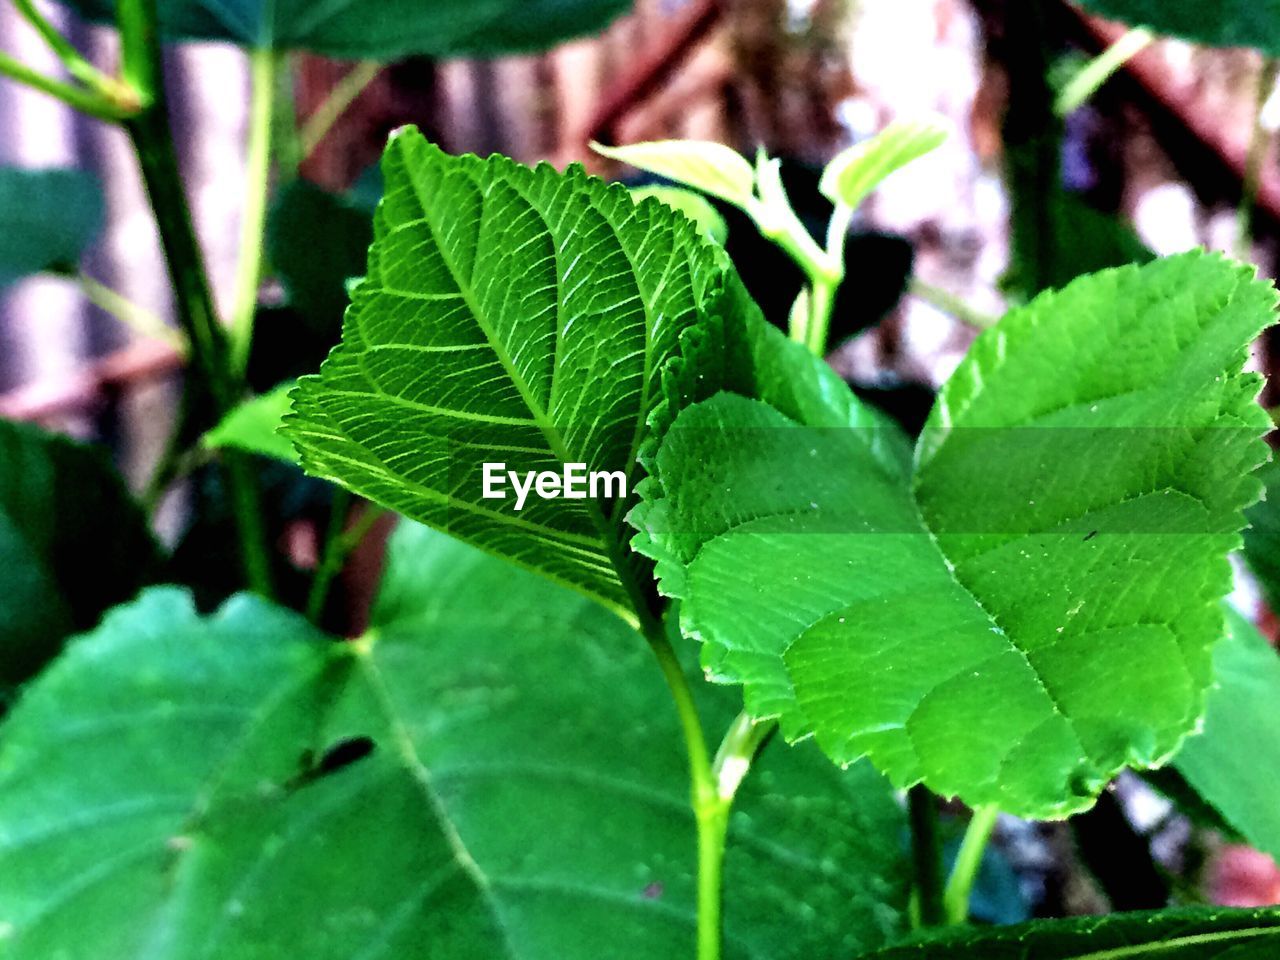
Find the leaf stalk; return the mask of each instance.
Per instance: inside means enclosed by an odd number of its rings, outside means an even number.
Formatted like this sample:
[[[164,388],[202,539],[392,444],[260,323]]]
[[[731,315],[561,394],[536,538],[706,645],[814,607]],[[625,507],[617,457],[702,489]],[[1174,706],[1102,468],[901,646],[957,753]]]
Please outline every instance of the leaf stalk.
[[[947,924],[962,924],[968,921],[970,896],[987,845],[998,819],[999,811],[995,805],[975,808],[965,833],[943,895],[945,917]]]

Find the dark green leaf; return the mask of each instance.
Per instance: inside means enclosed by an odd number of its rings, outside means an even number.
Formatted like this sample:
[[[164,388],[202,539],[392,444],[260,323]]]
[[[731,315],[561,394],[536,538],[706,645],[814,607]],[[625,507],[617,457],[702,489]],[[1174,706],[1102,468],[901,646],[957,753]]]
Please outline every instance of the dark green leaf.
[[[1249,525],[1244,532],[1243,555],[1249,567],[1257,577],[1267,601],[1273,610],[1280,611],[1280,460],[1272,460],[1257,472],[1264,485],[1264,498],[1249,509],[1246,514]]]
[[[1147,960],[1271,960],[1280,948],[1280,909],[1230,910],[1214,908],[1125,913],[1065,920],[1042,920],[1014,926],[994,928],[954,928],[915,944],[900,946],[865,955],[865,960]]]
[[[718,304],[728,270],[722,255],[686,218],[653,199],[635,205],[625,188],[587,177],[576,167],[562,174],[545,165],[532,170],[502,158],[449,157],[409,129],[394,137],[383,160],[387,194],[379,207],[366,278],[357,288],[340,344],[315,376],[301,380],[285,427],[308,471],[346,485],[355,492],[587,592],[618,609],[633,609],[637,573],[625,549],[626,513],[650,413],[669,388],[663,369],[681,337]],[[561,472],[565,463],[585,464],[588,471],[622,472],[628,479],[626,499],[543,499],[532,495],[519,511],[509,483],[506,499],[484,498],[483,463],[505,463],[508,470]]]
[[[267,233],[267,251],[271,264],[283,283],[291,305],[315,324],[337,325],[349,301],[346,291],[346,280],[364,274],[368,248],[373,239],[372,208],[326,192],[299,179],[287,186],[277,198],[272,210]]]
[[[1280,2],[1276,0],[1201,0],[1191,3],[1162,0],[1080,0],[1080,6],[1105,17],[1121,20],[1134,26],[1148,26],[1158,33],[1169,34],[1207,45],[1251,47],[1263,50],[1273,55],[1280,54]]]
[[[878,426],[823,365],[799,357],[781,386],[718,396],[683,411],[660,448],[637,545],[658,559],[663,592],[682,598],[681,626],[704,644],[703,664],[716,680],[744,684],[747,707],[756,718],[777,717],[789,739],[811,734],[834,761],[871,758],[900,788],[923,780],[934,791],[1028,816],[1060,816],[1085,808],[1118,769],[1163,764],[1197,724],[1211,673],[1210,650],[1223,631],[1220,601],[1231,585],[1227,557],[1259,485],[1248,474],[1265,456],[1266,417],[1255,401],[1261,380],[1242,371],[1247,345],[1272,319],[1275,292],[1240,264],[1198,253],[1093,275],[1014,311],[979,339],[942,392],[913,456],[898,434]]]
[[[1280,859],[1280,812],[1274,799],[1280,794],[1280,726],[1276,722],[1276,709],[1280,702],[1280,658],[1258,631],[1235,611],[1227,611],[1227,637],[1216,646],[1213,653],[1214,685],[1209,693],[1203,731],[1186,742],[1172,764],[1199,796],[1223,817],[1229,825],[1253,846]]]
[[[105,455],[86,446],[25,426],[0,420],[0,696],[29,677],[56,654],[67,634],[93,626],[106,608],[130,598],[155,575],[160,560],[144,518]]]
[[[145,954],[175,960],[194,957],[440,960],[626,958],[661,960],[692,954],[695,840],[682,749],[672,706],[642,640],[608,612],[580,597],[430,531],[405,525],[391,543],[387,580],[368,635],[351,643],[333,642],[290,613],[244,596],[202,619],[179,590],[152,590],[77,643],[23,698],[0,733],[0,933],[16,956],[128,960]],[[898,929],[904,900],[900,839],[904,819],[885,781],[865,764],[840,772],[810,748],[774,743],[740,793],[726,864],[726,957],[784,960],[850,955],[885,943]],[[733,706],[707,687],[704,712],[725,724]]]
[[[411,55],[484,55],[544,48],[562,39],[599,31],[629,7],[628,0],[326,0],[166,0],[158,4],[163,35],[172,40],[202,39],[227,40],[253,48],[301,48],[335,57],[354,59],[396,59]],[[63,0],[69,6],[96,21],[113,18],[113,0]]]
[[[50,270],[72,271],[101,227],[103,212],[101,193],[93,177],[81,171],[68,169],[28,170],[0,167],[0,289],[25,275]]]

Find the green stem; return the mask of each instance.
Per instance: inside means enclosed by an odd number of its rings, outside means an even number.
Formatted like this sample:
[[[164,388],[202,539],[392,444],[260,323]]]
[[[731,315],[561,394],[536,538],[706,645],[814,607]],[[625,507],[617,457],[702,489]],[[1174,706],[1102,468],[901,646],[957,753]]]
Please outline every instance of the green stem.
[[[909,280],[908,289],[909,294],[954,317],[967,325],[980,330],[993,326],[998,322],[999,318],[973,309],[967,305],[963,299],[951,293],[914,277]]]
[[[304,159],[310,156],[333,126],[368,87],[382,70],[382,64],[375,61],[362,61],[354,66],[333,88],[327,97],[305,122],[300,133],[301,155]]]
[[[343,565],[349,554],[359,546],[377,521],[386,515],[387,510],[368,504],[349,529],[344,529],[351,499],[346,490],[338,488],[334,494],[320,563],[313,579],[306,606],[306,616],[314,623],[318,623],[322,617],[332,581],[342,569]]]
[[[156,31],[156,0],[120,0],[117,7],[122,41],[122,68],[128,81],[143,97],[146,107],[124,124],[137,154],[148,196],[154,213],[175,298],[178,318],[193,353],[192,372],[197,385],[211,401],[214,423],[233,407],[242,391],[240,379],[231,369],[227,342],[216,315],[203,258],[196,237],[178,165],[162,78],[160,45]],[[269,598],[272,594],[270,559],[256,481],[247,456],[228,450],[223,457],[235,512],[247,582],[253,590]]]
[[[970,896],[985,850],[998,818],[999,810],[994,805],[975,808],[965,833],[943,895],[946,922],[953,925],[966,923],[968,919]]]
[[[232,369],[239,377],[247,367],[261,280],[267,204],[270,181],[275,93],[277,89],[276,72],[280,56],[268,48],[254,50],[250,55],[252,85],[246,171],[246,193],[242,212],[240,251],[230,332]]]
[[[702,725],[689,682],[660,620],[645,611],[637,611],[640,615],[640,629],[650,646],[673,698],[683,734],[690,772],[691,800],[697,831],[698,857],[697,906],[697,960],[719,960],[722,935],[721,905],[722,901],[721,873],[731,796],[726,800],[721,798],[716,773],[709,754]]]
[[[80,274],[77,278],[81,291],[89,302],[116,319],[123,325],[140,336],[160,340],[167,343],[183,354],[187,353],[187,344],[182,334],[166,324],[162,318],[125,297],[117,291],[86,274]]]
[[[1060,117],[1064,117],[1084,104],[1131,58],[1156,39],[1149,30],[1139,27],[1131,29],[1082,67],[1063,88],[1055,100],[1054,111]]]
[[[1261,177],[1261,171],[1269,143],[1270,131],[1264,121],[1264,108],[1275,87],[1280,66],[1280,59],[1268,59],[1264,63],[1259,76],[1253,124],[1242,185],[1242,192],[1237,214],[1237,234],[1235,252],[1237,259],[1245,260],[1250,256],[1252,220]]]
[[[7,53],[0,52],[0,76],[7,76],[16,81],[51,96],[72,108],[91,116],[110,122],[118,122],[132,115],[135,111],[131,104],[108,99],[98,92],[90,90],[49,77],[29,67]]]
[[[943,897],[943,887],[937,801],[936,796],[921,783],[908,790],[908,800],[915,882],[915,893],[919,925],[926,927],[943,925],[946,921]]]
[[[14,6],[22,17],[33,27],[63,64],[70,75],[103,101],[114,106],[120,111],[119,115],[124,116],[138,109],[137,96],[126,84],[100,70],[86,59],[62,33],[39,12],[30,0],[13,0]]]

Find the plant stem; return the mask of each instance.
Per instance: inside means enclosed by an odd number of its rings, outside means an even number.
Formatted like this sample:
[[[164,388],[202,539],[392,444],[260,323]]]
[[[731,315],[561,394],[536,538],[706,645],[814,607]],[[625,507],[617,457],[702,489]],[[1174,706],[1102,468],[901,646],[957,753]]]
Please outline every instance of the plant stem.
[[[919,926],[938,926],[947,922],[943,900],[943,887],[937,801],[936,796],[920,783],[908,790],[908,801]]]
[[[187,344],[182,334],[166,324],[162,318],[125,297],[115,290],[86,274],[80,274],[77,278],[78,285],[88,301],[113,317],[132,331],[141,336],[166,342],[183,354],[187,353]]]
[[[1266,59],[1259,74],[1253,124],[1242,185],[1242,192],[1237,214],[1237,234],[1235,248],[1236,259],[1245,260],[1250,256],[1252,220],[1261,176],[1261,170],[1269,142],[1271,130],[1265,121],[1264,109],[1276,85],[1277,75],[1280,70],[1280,59]]]
[[[245,202],[242,211],[240,250],[230,331],[232,371],[239,377],[247,367],[261,280],[267,201],[270,182],[275,93],[277,89],[276,72],[280,56],[268,48],[254,49],[250,55],[252,86],[247,153]]]
[[[941,311],[954,317],[969,326],[982,330],[995,325],[1000,318],[982,313],[968,306],[963,299],[951,293],[912,276],[908,285],[908,293]]]
[[[640,630],[651,647],[674,701],[683,734],[690,772],[692,806],[696,822],[698,853],[697,909],[697,960],[719,960],[722,935],[721,907],[722,903],[721,870],[732,794],[727,800],[721,797],[716,772],[708,751],[702,724],[687,677],[659,619],[646,611],[638,611],[640,615]],[[730,753],[736,755],[736,748],[729,747]]]
[[[363,61],[358,63],[335,85],[326,98],[304,123],[300,132],[301,155],[303,159],[309,157],[333,126],[368,87],[382,70],[382,64],[375,61]]]
[[[948,924],[962,924],[968,921],[970,895],[987,845],[998,818],[999,810],[995,805],[975,808],[964,836],[944,892],[945,919]]]
[[[234,406],[241,392],[240,377],[231,370],[227,342],[214,308],[202,254],[197,241],[180,174],[162,81],[161,54],[156,28],[156,0],[119,0],[117,11],[122,38],[123,68],[126,78],[141,95],[146,106],[124,124],[135,149],[157,225],[176,302],[178,318],[193,352],[193,372],[198,386],[209,398],[215,418],[220,418]],[[272,594],[270,560],[257,485],[246,456],[232,450],[223,454],[239,533],[246,580],[253,590],[269,598]]]
[[[385,509],[369,504],[348,530],[344,528],[351,500],[349,493],[345,489],[337,488],[333,497],[321,560],[313,579],[306,606],[306,616],[314,623],[320,623],[332,581],[340,571],[348,555],[359,546],[377,521],[387,514]]]
[[[1054,111],[1060,117],[1064,117],[1087,102],[1127,61],[1156,39],[1148,29],[1138,27],[1131,29],[1082,67],[1061,90],[1054,103]]]
[[[76,110],[105,121],[116,122],[131,116],[135,112],[131,104],[109,100],[99,93],[49,77],[29,67],[7,53],[0,52],[0,76],[7,76],[14,80],[51,96]]]
[[[70,75],[104,101],[117,106],[124,116],[138,109],[137,96],[128,85],[100,70],[85,58],[65,36],[37,10],[32,0],[13,0],[14,6],[22,17],[33,27],[63,64]]]

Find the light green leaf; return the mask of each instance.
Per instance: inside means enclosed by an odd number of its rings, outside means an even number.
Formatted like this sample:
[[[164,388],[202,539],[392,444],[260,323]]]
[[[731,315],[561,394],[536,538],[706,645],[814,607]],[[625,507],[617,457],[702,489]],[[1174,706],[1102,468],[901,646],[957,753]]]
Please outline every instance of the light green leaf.
[[[57,653],[68,634],[94,626],[105,609],[130,598],[157,573],[159,557],[144,517],[103,452],[27,426],[0,421],[0,701]]]
[[[266,393],[243,402],[227,414],[217,426],[205,435],[203,443],[211,449],[231,448],[292,463],[298,462],[297,454],[291,442],[279,432],[284,417],[290,409],[289,395],[297,383],[288,381]]]
[[[1280,54],[1280,0],[1199,0],[1195,3],[1179,3],[1166,0],[1080,0],[1080,6],[1091,12],[1136,26],[1148,26],[1158,33],[1169,34],[1207,45],[1233,47],[1253,47],[1275,55]]]
[[[745,209],[753,203],[755,176],[751,163],[734,150],[716,142],[687,140],[668,140],[637,143],[618,147],[609,147],[593,142],[592,148],[601,155],[668,179],[676,183],[699,190]]]
[[[1280,792],[1280,727],[1276,722],[1276,708],[1280,701],[1280,656],[1250,623],[1233,610],[1228,610],[1226,638],[1213,649],[1213,688],[1209,691],[1203,732],[1188,739],[1172,764],[1203,799],[1252,845],[1280,859],[1280,812],[1274,800]]]
[[[951,928],[919,942],[890,948],[863,956],[867,960],[1067,960],[1270,960],[1280,948],[1280,909],[1231,910],[1218,908],[1189,909],[1126,913],[1061,920],[1041,920],[1013,926],[992,928],[968,927]]]
[[[723,245],[727,238],[728,229],[725,220],[710,202],[700,194],[683,188],[657,185],[631,187],[632,196],[639,202],[650,197],[654,198],[680,212],[695,222],[705,235],[718,244]]]
[[[586,177],[578,167],[562,174],[545,165],[533,171],[503,158],[449,157],[411,130],[395,136],[383,160],[387,192],[379,209],[367,273],[346,319],[343,340],[315,376],[301,380],[284,430],[298,448],[306,469],[406,515],[447,531],[594,596],[623,612],[632,610],[640,575],[625,548],[625,523],[649,415],[673,386],[662,370],[685,332],[694,329],[717,304],[731,267],[688,219],[653,199],[636,205],[623,187]],[[505,463],[505,470],[561,472],[566,463],[586,464],[588,472],[620,472],[628,478],[627,498],[545,499],[531,494],[520,510],[509,482],[505,499],[484,498],[484,463]]]
[[[912,459],[900,436],[859,417],[851,395],[826,411],[801,408],[777,389],[717,396],[681,412],[657,453],[656,482],[646,485],[637,546],[657,558],[664,593],[682,598],[682,629],[704,643],[704,666],[719,681],[743,684],[747,708],[758,718],[777,716],[789,739],[811,734],[836,763],[869,756],[900,788],[921,781],[937,792],[1030,817],[1061,816],[1086,808],[1118,769],[1165,763],[1197,723],[1211,674],[1210,649],[1223,630],[1219,602],[1231,586],[1227,553],[1238,544],[1242,509],[1256,498],[1259,484],[1249,473],[1266,455],[1258,376],[1241,373],[1248,343],[1272,320],[1275,292],[1240,264],[1198,253],[1093,275],[1012,312],[978,339],[941,394]],[[806,361],[815,384],[830,377],[819,361]]]
[[[79,170],[65,169],[30,170],[0,167],[0,289],[25,275],[51,270],[72,271],[101,227],[103,212],[101,192],[93,177]]]
[[[831,201],[855,208],[891,174],[937,148],[946,140],[946,130],[935,121],[899,121],[891,124],[874,137],[845,149],[830,161],[821,176],[820,191]]]
[[[1264,486],[1264,498],[1249,509],[1246,514],[1249,525],[1244,532],[1244,559],[1257,578],[1272,610],[1280,610],[1280,460],[1273,460],[1258,470],[1258,476]]]
[[[349,644],[325,638],[296,616],[252,597],[238,597],[209,618],[196,615],[186,595],[174,589],[152,590],[77,643],[27,692],[0,733],[0,930],[14,956],[88,960],[305,957],[323,960],[667,959],[693,955],[695,839],[685,764],[673,707],[643,642],[612,615],[580,597],[430,531],[406,525],[392,539],[387,577],[368,636]],[[726,958],[788,960],[850,955],[883,944],[899,930],[904,898],[901,813],[886,782],[865,764],[840,772],[809,747],[768,746],[739,796],[726,863]],[[709,687],[701,707],[714,723],[727,723],[734,706]]]
[[[540,50],[562,39],[599,31],[629,8],[628,0],[377,0],[166,0],[158,4],[161,32],[168,40],[225,40],[252,48],[304,49],[338,58],[395,60],[410,55],[490,55],[503,52]],[[67,6],[96,21],[113,20],[115,0],[62,0]]]

